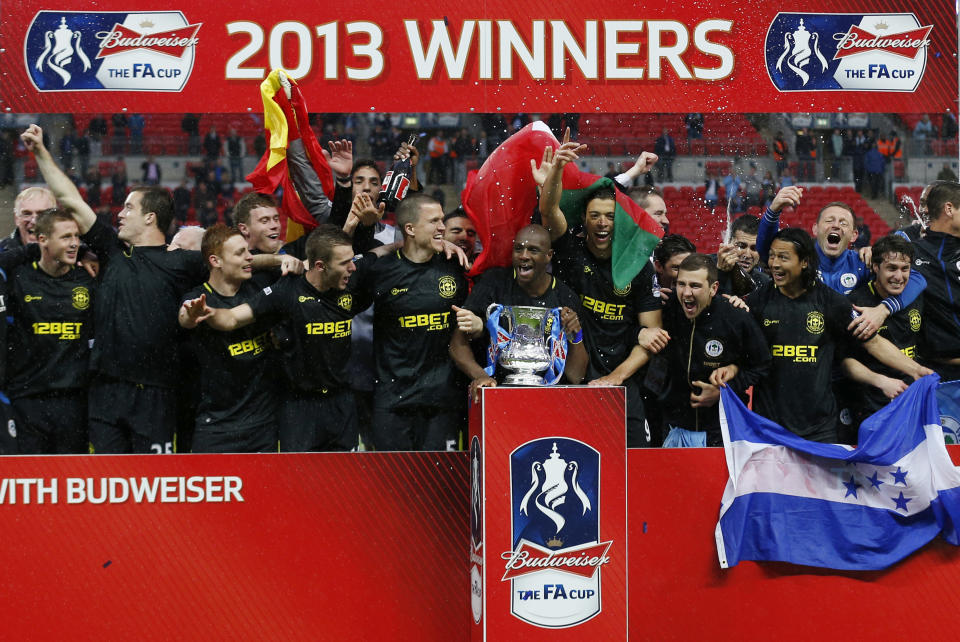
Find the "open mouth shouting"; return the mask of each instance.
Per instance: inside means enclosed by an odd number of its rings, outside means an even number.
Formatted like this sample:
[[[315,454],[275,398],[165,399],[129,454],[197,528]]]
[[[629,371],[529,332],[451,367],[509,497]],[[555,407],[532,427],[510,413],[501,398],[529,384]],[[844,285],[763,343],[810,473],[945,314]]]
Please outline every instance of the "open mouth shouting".
[[[594,240],[597,245],[603,245],[609,242],[612,236],[610,230],[598,230],[593,233]]]
[[[517,279],[526,280],[532,278],[534,271],[534,265],[532,261],[526,260],[522,260],[516,266]]]
[[[834,230],[830,230],[825,237],[825,247],[823,248],[824,252],[831,255],[835,255],[840,253],[847,248],[843,242],[843,235],[838,231]]]

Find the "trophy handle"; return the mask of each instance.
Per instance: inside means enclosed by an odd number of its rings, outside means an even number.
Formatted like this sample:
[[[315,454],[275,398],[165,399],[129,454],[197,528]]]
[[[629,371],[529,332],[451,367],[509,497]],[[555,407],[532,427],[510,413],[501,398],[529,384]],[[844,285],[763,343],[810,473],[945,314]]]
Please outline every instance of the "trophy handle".
[[[491,303],[486,310],[486,318],[489,319],[493,311],[498,307],[502,308],[500,319],[506,322],[507,327],[506,329],[508,334],[512,334],[513,330],[513,325],[512,314],[508,306],[502,306],[497,303]],[[503,314],[502,312],[506,312],[508,314]]]

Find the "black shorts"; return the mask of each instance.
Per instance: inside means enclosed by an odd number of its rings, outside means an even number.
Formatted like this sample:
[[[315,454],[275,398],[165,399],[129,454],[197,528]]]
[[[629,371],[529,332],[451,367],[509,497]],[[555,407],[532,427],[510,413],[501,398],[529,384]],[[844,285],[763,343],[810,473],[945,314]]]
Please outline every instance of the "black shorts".
[[[324,394],[318,393],[289,392],[285,397],[280,410],[279,442],[281,452],[313,452],[352,451],[358,447],[359,439],[356,407],[353,393],[349,388]]]
[[[374,448],[378,451],[453,451],[458,450],[462,415],[458,408],[418,407],[407,409],[392,409],[378,397],[374,404],[372,435]]]
[[[90,440],[95,453],[102,454],[120,453],[169,454],[173,452],[173,440],[176,423],[176,407],[175,390],[114,379],[100,379],[92,383],[89,392],[89,426]]]
[[[625,390],[626,436],[627,448],[639,448],[652,447],[656,442],[652,435],[650,426],[646,420],[647,410],[645,406],[641,384],[634,376],[624,381]],[[662,443],[662,435],[658,441]]]
[[[87,392],[82,390],[51,394],[25,397],[13,400],[13,411],[16,423],[16,437],[19,454],[84,454],[89,452],[87,428]]]
[[[192,453],[275,453],[278,449],[278,434],[277,425],[273,422],[255,426],[215,426],[197,425],[193,434]]]

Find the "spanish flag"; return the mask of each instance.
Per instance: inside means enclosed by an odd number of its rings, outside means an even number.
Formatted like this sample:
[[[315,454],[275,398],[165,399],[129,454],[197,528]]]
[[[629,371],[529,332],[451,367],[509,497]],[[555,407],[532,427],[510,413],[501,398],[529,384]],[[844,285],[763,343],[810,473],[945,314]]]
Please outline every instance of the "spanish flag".
[[[324,193],[332,200],[335,187],[334,177],[317,138],[309,125],[308,112],[304,98],[296,81],[291,78],[291,99],[287,99],[279,80],[279,70],[273,70],[259,86],[264,108],[264,123],[269,147],[255,169],[246,177],[257,193],[274,194],[282,188],[280,212],[288,218],[287,240],[292,240],[307,230],[314,228],[317,224],[301,201],[288,171],[286,154],[289,142],[300,138],[312,165],[320,179]]]

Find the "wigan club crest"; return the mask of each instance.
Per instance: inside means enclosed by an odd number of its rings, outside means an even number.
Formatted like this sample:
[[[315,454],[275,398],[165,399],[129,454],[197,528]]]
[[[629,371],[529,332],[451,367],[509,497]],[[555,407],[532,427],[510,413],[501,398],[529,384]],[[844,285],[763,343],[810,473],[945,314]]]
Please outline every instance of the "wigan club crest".
[[[530,441],[516,449],[510,456],[512,523],[512,550],[501,554],[506,569],[502,581],[511,581],[511,612],[515,616],[534,625],[551,628],[571,627],[583,623],[601,612],[601,568],[610,561],[608,553],[613,541],[601,542],[599,518],[600,456],[596,450],[581,441],[558,436]]]
[[[922,26],[913,13],[881,14],[832,14],[778,13],[768,29],[765,46],[766,67],[773,84],[781,91],[849,90],[870,91],[915,91],[925,71],[932,25]]]
[[[28,29],[24,44],[25,61],[30,79],[39,91],[86,91],[109,90],[145,91],[181,91],[192,72],[200,24],[190,24],[180,11],[132,12],[95,12],[39,11]]]

